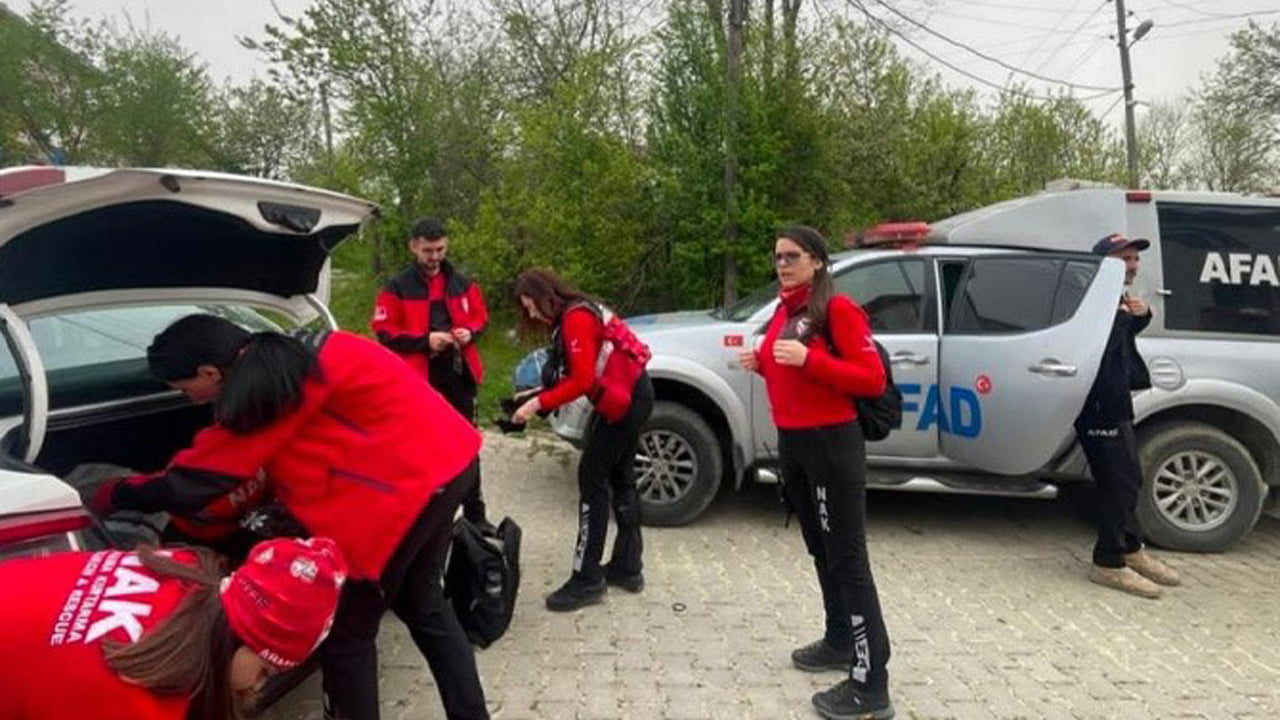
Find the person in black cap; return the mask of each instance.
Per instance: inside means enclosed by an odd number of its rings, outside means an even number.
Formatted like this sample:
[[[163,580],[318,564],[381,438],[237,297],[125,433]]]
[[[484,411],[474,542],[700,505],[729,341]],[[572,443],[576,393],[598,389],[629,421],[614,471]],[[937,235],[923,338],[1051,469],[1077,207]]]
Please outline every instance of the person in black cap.
[[[1153,314],[1144,300],[1126,291],[1120,299],[1098,372],[1083,408],[1074,425],[1097,489],[1097,513],[1098,531],[1089,578],[1092,582],[1147,598],[1159,598],[1162,586],[1180,585],[1178,573],[1147,551],[1135,525],[1135,511],[1142,478],[1133,424],[1134,415],[1131,391],[1151,388],[1150,376],[1136,346],[1136,335],[1150,323]],[[1117,233],[1101,238],[1093,247],[1094,254],[1120,259],[1126,264],[1125,283],[1127,289],[1139,273],[1140,253],[1151,245],[1147,239],[1131,239]]]

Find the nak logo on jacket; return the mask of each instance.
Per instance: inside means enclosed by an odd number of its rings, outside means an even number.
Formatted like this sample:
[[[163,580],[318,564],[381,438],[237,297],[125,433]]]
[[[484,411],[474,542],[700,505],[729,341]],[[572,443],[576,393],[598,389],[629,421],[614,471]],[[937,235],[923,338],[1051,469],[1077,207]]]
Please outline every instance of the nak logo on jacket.
[[[160,582],[146,572],[136,554],[117,551],[103,551],[91,555],[81,571],[56,620],[49,639],[50,646],[80,643],[93,643],[115,630],[122,630],[132,643],[141,637],[144,628],[139,620],[152,614],[155,593],[160,589]]]

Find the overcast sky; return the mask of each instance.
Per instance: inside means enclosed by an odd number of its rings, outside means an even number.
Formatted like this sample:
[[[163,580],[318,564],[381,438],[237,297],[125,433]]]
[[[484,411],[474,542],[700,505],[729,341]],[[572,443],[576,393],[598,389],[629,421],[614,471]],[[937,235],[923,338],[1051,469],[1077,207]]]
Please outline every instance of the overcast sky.
[[[877,15],[891,21],[928,52],[970,74],[1001,86],[1011,77],[1026,78],[1029,88],[1039,93],[1058,86],[1020,75],[931,34],[931,30],[1019,69],[1075,84],[1107,88],[1120,86],[1118,50],[1112,38],[1116,30],[1115,6],[1108,0],[811,0],[804,5],[814,19],[840,14],[861,16],[853,3],[860,2]],[[1126,6],[1133,14],[1131,26],[1150,18],[1156,25],[1132,50],[1136,97],[1142,102],[1185,95],[1227,50],[1228,33],[1245,26],[1248,19],[1230,16],[1271,11],[1255,18],[1267,25],[1280,21],[1280,0],[1127,0]],[[261,36],[262,26],[276,17],[270,0],[72,0],[74,14],[91,18],[128,16],[135,25],[171,32],[206,61],[213,77],[242,81],[265,72],[263,62],[236,42],[236,35]],[[894,40],[903,51],[937,69],[949,83],[990,91],[989,86],[944,66],[898,37]],[[1121,119],[1115,93],[1090,101],[1090,106],[1118,125]],[[299,14],[311,0],[276,0],[276,5],[285,13]],[[2,0],[22,14],[29,8],[29,0]],[[897,9],[909,19],[893,16],[887,6]],[[1083,96],[1095,92],[1081,89],[1076,93]]]

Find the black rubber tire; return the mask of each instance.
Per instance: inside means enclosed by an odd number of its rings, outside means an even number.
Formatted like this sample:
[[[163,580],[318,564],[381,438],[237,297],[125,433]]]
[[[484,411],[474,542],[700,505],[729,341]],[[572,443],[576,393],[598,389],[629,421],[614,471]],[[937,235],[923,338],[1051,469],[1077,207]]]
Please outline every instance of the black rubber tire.
[[[1218,428],[1202,423],[1185,422],[1161,426],[1139,433],[1139,456],[1143,470],[1143,484],[1137,504],[1137,520],[1142,531],[1150,543],[1172,550],[1195,552],[1220,552],[1244,537],[1258,521],[1267,495],[1266,487],[1256,462],[1243,444]],[[1193,450],[1216,457],[1236,477],[1238,498],[1234,509],[1222,524],[1204,531],[1193,531],[1177,527],[1164,516],[1156,505],[1153,481],[1163,464],[1174,454]]]
[[[643,525],[675,527],[689,524],[702,514],[715,498],[721,483],[723,471],[722,450],[715,432],[699,414],[684,405],[668,401],[657,401],[649,419],[641,431],[641,453],[645,452],[646,436],[655,431],[662,431],[676,435],[689,447],[695,460],[695,476],[689,486],[673,499],[656,503],[652,497],[647,498],[640,474],[640,467],[637,463],[637,482],[641,484],[641,516]]]

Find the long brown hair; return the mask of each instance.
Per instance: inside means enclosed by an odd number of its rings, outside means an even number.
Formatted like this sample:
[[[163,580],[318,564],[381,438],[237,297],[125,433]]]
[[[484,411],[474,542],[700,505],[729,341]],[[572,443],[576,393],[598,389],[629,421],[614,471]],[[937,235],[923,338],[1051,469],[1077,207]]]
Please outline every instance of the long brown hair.
[[[514,292],[517,304],[521,296],[530,297],[539,313],[546,318],[554,325],[559,322],[565,310],[572,304],[585,301],[596,302],[595,298],[570,286],[552,271],[545,268],[532,268],[521,273],[517,279]],[[518,315],[521,333],[526,337],[544,335],[547,329],[538,327],[521,305]]]
[[[803,225],[792,225],[778,233],[778,237],[788,239],[796,243],[809,254],[822,263],[816,270],[812,280],[810,294],[805,313],[808,323],[810,336],[827,333],[827,308],[834,291],[830,268],[831,262],[824,237],[814,228]]]
[[[219,556],[205,548],[183,548],[197,557],[194,565],[181,563],[155,552],[155,548],[143,547],[138,552],[142,564],[160,577],[174,578],[185,582],[189,590],[175,612],[131,644],[109,641],[103,645],[106,663],[118,675],[157,694],[190,698],[187,720],[235,720],[239,713],[230,682],[230,666],[233,655],[241,644],[230,628],[218,592],[224,566]]]

